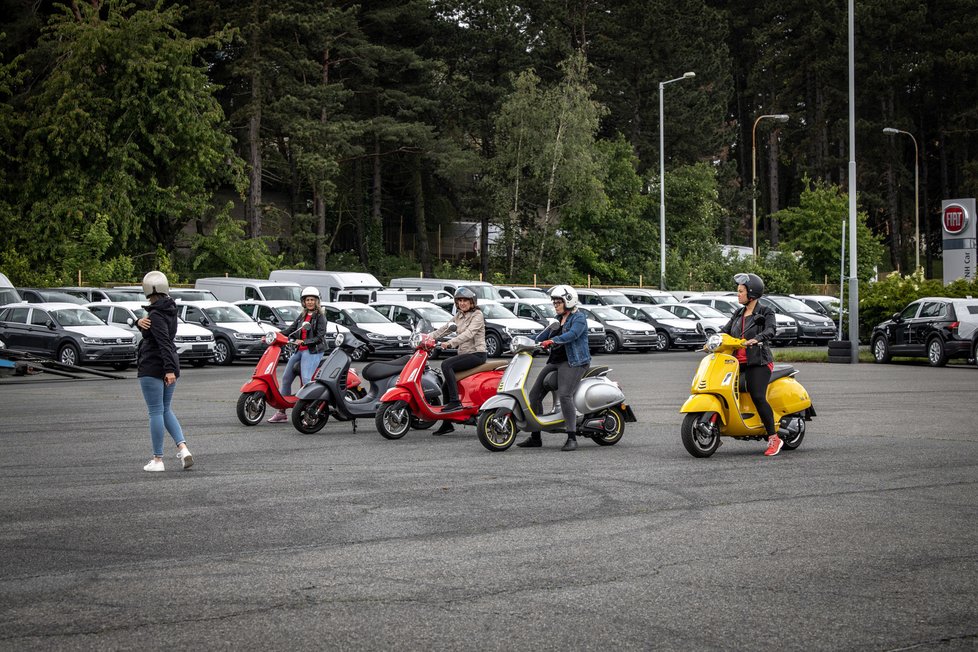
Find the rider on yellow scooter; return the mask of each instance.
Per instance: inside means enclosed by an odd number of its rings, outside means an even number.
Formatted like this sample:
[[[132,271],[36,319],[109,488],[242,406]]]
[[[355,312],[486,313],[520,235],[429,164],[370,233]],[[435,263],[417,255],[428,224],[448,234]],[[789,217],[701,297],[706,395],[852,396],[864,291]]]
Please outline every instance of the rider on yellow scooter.
[[[734,337],[746,339],[746,348],[738,349],[735,354],[740,364],[740,371],[745,380],[747,389],[768,435],[768,447],[764,454],[768,456],[775,456],[780,452],[783,442],[777,434],[773,411],[767,400],[766,395],[774,364],[773,354],[768,343],[776,335],[776,319],[773,311],[757,302],[764,292],[764,281],[753,273],[740,273],[733,276],[737,285],[738,301],[742,306],[721,330]]]

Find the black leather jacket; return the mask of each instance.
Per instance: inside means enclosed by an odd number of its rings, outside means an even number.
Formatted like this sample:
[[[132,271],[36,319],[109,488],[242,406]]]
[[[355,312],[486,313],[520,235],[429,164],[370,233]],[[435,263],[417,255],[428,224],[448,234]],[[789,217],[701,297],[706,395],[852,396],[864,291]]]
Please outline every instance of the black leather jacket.
[[[174,300],[168,296],[164,296],[153,303],[145,306],[151,325],[149,329],[140,329],[142,336],[138,349],[137,377],[151,377],[163,379],[167,373],[174,373],[178,378],[180,374],[179,359],[174,343],[177,327],[177,309]]]
[[[753,314],[746,319],[746,328],[741,333],[742,317],[745,310],[743,306],[733,314],[730,320],[721,330],[735,337],[740,337],[747,340],[756,339],[758,344],[746,348],[747,354],[747,366],[753,366],[766,365],[775,361],[769,343],[776,336],[776,317],[774,311],[769,308],[758,303],[754,307]]]
[[[307,336],[304,341],[310,352],[315,353],[324,353],[328,344],[327,339],[328,335],[327,330],[327,318],[322,312],[316,311],[312,316],[307,329]],[[296,320],[282,331],[285,336],[291,339],[300,337],[304,323],[306,313],[304,310]]]

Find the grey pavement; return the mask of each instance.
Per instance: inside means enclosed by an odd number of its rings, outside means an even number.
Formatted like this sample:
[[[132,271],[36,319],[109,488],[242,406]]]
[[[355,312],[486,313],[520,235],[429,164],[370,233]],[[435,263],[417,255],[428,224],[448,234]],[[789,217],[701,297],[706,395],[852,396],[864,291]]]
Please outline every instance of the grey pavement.
[[[799,450],[763,458],[763,443],[727,441],[711,459],[693,459],[678,438],[682,404],[700,353],[606,355],[639,418],[616,447],[599,447],[585,440],[575,453],[561,453],[562,435],[545,436],[545,449],[488,453],[468,426],[445,438],[414,430],[399,442],[382,439],[370,421],[331,423],[317,435],[300,435],[288,424],[244,427],[234,417],[239,389],[252,367],[185,369],[175,403],[197,463],[183,472],[168,440],[165,474],[143,473],[150,451],[144,408],[132,371],[126,380],[0,382],[0,649],[449,649],[453,650],[978,649],[978,439],[975,410],[978,369],[968,366],[797,364],[818,411]]]

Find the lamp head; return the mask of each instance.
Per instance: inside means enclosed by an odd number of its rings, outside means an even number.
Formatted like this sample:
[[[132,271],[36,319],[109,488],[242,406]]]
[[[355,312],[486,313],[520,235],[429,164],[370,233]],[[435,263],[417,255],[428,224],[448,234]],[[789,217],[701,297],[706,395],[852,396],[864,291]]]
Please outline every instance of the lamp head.
[[[786,122],[790,119],[788,114],[777,114],[773,116],[774,119],[780,122]]]
[[[695,77],[695,72],[690,71],[684,73],[683,78],[691,78]]]
[[[883,129],[883,133],[887,135],[895,135],[899,134],[899,130],[894,128],[890,128],[888,127]]]

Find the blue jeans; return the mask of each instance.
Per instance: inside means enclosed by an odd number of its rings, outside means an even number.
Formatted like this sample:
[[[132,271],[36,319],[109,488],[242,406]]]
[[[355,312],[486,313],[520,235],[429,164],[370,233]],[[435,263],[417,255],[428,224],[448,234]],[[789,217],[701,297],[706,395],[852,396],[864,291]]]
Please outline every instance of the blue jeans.
[[[300,377],[300,383],[303,385],[311,380],[312,376],[323,356],[323,353],[313,353],[308,350],[297,350],[289,359],[286,365],[286,369],[283,375],[280,387],[280,391],[283,396],[287,396],[292,395],[291,387],[296,376],[296,368],[299,367]]]
[[[139,378],[140,386],[148,409],[151,438],[155,457],[163,457],[164,431],[168,431],[177,446],[185,441],[182,429],[179,422],[171,409],[171,401],[177,384],[166,385],[163,379],[143,376]]]

